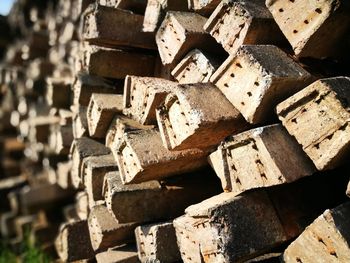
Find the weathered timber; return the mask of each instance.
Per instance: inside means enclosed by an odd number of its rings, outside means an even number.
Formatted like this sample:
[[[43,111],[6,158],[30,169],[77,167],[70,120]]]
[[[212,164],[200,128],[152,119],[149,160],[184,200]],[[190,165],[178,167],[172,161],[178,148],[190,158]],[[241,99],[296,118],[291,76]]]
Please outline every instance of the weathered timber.
[[[164,147],[160,134],[157,130],[138,130],[125,133],[121,141],[116,150],[117,153],[116,160],[118,164],[120,175],[123,183],[138,183],[153,180],[160,180],[175,175],[196,170],[207,165],[207,161],[206,158],[209,152],[199,149],[191,149],[176,151],[170,151]]]
[[[227,136],[245,130],[248,126],[243,117],[239,112],[213,84],[207,83],[201,83],[197,84],[179,85],[175,91],[167,96],[165,101],[157,110],[157,119],[164,145],[169,149],[174,150],[179,150],[193,148],[206,148],[211,147],[217,144]]]
[[[106,146],[111,149],[112,153],[116,156],[117,156],[117,148],[125,132],[133,131],[138,130],[152,129],[156,127],[152,125],[143,125],[136,121],[122,115],[117,115],[112,121],[108,130],[106,134],[105,143]]]
[[[177,262],[181,260],[181,258],[177,244],[174,226],[173,226],[172,222],[166,222],[162,223],[158,223],[149,225],[140,226],[135,229],[135,233],[137,244],[138,252],[138,256],[141,262],[145,262],[158,261],[165,263]]]
[[[164,15],[162,11],[162,7],[160,1],[158,0],[148,0],[144,15],[144,18],[142,31],[145,32],[155,32],[158,28]]]
[[[329,207],[333,207],[344,202],[347,198],[339,190],[348,180],[347,176],[339,176],[335,170],[332,174],[307,177],[292,183],[254,191],[248,191],[239,195],[232,193],[223,193],[187,208],[185,216],[175,220],[174,224],[182,258],[184,262],[202,262],[201,258],[207,259],[207,262],[239,262],[248,260],[264,254],[295,238],[323,211]],[[338,180],[333,180],[336,175]]]
[[[89,135],[94,138],[104,138],[111,122],[116,114],[122,113],[123,109],[123,95],[113,94],[105,94],[93,93],[90,99],[90,102],[88,106],[87,113],[87,119],[88,123]]]
[[[85,45],[83,50],[82,69],[91,75],[95,75],[108,78],[121,79],[126,77],[126,75],[150,76],[154,76],[155,61],[155,57],[152,55],[148,55],[129,51],[125,51],[117,49],[113,49],[101,47],[90,45]]]
[[[123,185],[119,174],[111,172],[105,176],[104,188],[104,192],[107,208],[112,212],[119,223],[139,222],[144,223],[157,220],[167,220],[183,213],[184,209],[189,205],[213,195],[219,191],[218,183],[214,177],[210,174],[203,172],[197,174],[198,176],[188,174],[181,178],[177,178],[160,183],[157,181],[151,181],[139,184]],[[197,191],[199,187],[201,190]]]
[[[88,194],[85,192],[87,191],[81,191],[77,193],[75,197],[75,201],[76,211],[79,219],[82,220],[87,220],[90,212],[88,198]]]
[[[174,224],[179,247],[182,259],[185,263],[190,262],[203,262],[200,258],[204,258],[206,262],[237,262],[246,260],[268,249],[270,249],[286,241],[287,239],[283,227],[273,206],[265,192],[250,192],[237,196],[233,193],[224,193],[208,199],[196,205],[191,206],[186,209],[186,215],[174,220]]]
[[[137,255],[137,251],[134,245],[127,245],[123,246],[118,246],[113,248],[109,248],[107,251],[96,254],[96,259],[97,263],[137,263],[141,262],[138,259]]]
[[[82,187],[82,169],[83,159],[90,156],[99,156],[106,155],[110,154],[110,150],[102,144],[96,141],[86,137],[82,137],[73,141],[70,152],[72,161],[72,167],[71,171],[72,183],[75,188]]]
[[[154,34],[146,32],[142,32],[143,20],[143,16],[122,9],[104,6],[96,4],[89,7],[83,15],[82,24],[82,39],[94,45],[112,47],[132,47],[150,49],[156,49],[156,44],[154,38]],[[113,27],[109,26],[113,23]]]
[[[55,242],[56,250],[61,260],[65,262],[69,262],[87,259],[90,259],[94,257],[94,253],[91,245],[89,233],[87,220],[82,220],[77,222],[67,223],[63,224],[60,228],[59,234]]]
[[[264,4],[264,1],[259,0],[239,1],[230,0],[228,1],[221,1],[204,26],[204,29],[212,35],[223,47],[229,54],[234,55],[241,45],[248,44],[271,44],[280,45],[287,42],[274,20],[271,14]]]
[[[108,249],[108,248],[132,242],[135,238],[134,234],[134,230],[137,225],[136,223],[119,224],[117,220],[113,216],[104,205],[98,205],[93,207],[89,215],[88,223],[91,242],[94,251],[103,251]]]
[[[198,49],[194,49],[185,56],[177,66],[173,69],[171,73],[174,78],[181,84],[187,84],[205,82],[209,82],[209,80],[212,75],[220,65],[221,60],[216,57],[207,54],[203,52]]]
[[[322,1],[310,0],[312,1],[298,0],[294,1],[280,0],[267,0],[266,5],[272,14],[278,25],[292,46],[296,55],[300,57],[309,57],[322,58],[338,54],[343,51],[340,47],[350,27],[350,19],[349,15],[350,9],[349,1],[340,1],[336,0]]]
[[[175,82],[159,78],[147,77],[127,76],[125,80],[124,89],[124,113],[132,118],[142,124],[156,124],[156,116],[155,112],[157,107],[165,100],[166,95],[167,95],[179,85]]]
[[[73,118],[72,129],[73,127],[73,135],[75,139],[78,139],[88,135],[88,131],[87,114],[87,107],[83,106],[80,106],[78,110],[75,114]]]
[[[57,108],[64,108],[68,109],[70,105],[71,85],[71,79],[67,78],[54,78],[50,77],[46,79],[47,86],[46,95],[46,100],[49,106]]]
[[[103,187],[104,177],[106,173],[118,170],[117,164],[112,154],[100,156],[93,156],[84,158],[83,163],[83,182],[88,196],[89,206],[91,208],[99,202],[104,200],[102,191]]]
[[[114,94],[118,93],[118,87],[119,85],[112,82],[96,76],[92,76],[82,72],[77,74],[77,76],[73,84],[74,99],[74,103],[87,107],[90,101],[91,96],[93,93],[110,94]]]
[[[159,27],[165,16],[166,12],[171,11],[188,11],[187,1],[185,0],[148,0],[146,8],[144,13],[143,30],[145,32],[156,32]]]
[[[350,239],[350,233],[348,229],[350,214],[350,203],[348,202],[330,210],[327,210],[321,215],[310,225],[306,229],[299,237],[288,246],[283,255],[283,261],[287,263],[292,262],[312,262],[317,259],[322,260],[322,262],[350,262],[350,249],[349,245]]]
[[[254,124],[266,122],[270,116],[274,116],[274,109],[277,104],[300,90],[312,82],[314,78],[305,70],[280,49],[271,45],[247,45],[240,48],[236,55],[229,57],[212,76],[211,80],[223,93],[232,104],[240,111],[247,121]]]
[[[207,20],[205,17],[195,13],[169,11],[166,15],[156,35],[156,41],[162,62],[165,65],[177,63],[190,51],[194,48],[202,49],[206,51],[212,51],[216,53],[221,50],[216,42],[209,34],[204,31],[203,27]]]
[[[209,162],[214,169],[221,180],[223,189],[238,194],[247,190],[257,188],[292,182],[306,176],[313,174],[316,170],[312,162],[303,151],[301,147],[294,138],[289,135],[282,125],[278,124],[254,129],[229,137],[219,146],[217,150],[209,156]]]
[[[72,166],[72,162],[70,161],[66,161],[68,162],[62,162],[57,164],[56,178],[56,182],[61,188],[66,189],[72,186],[71,178],[70,173]]]
[[[291,135],[293,135],[302,146],[307,155],[311,158],[318,170],[322,170],[334,168],[347,159],[350,150],[349,121],[350,114],[348,110],[348,106],[350,99],[350,78],[344,77],[335,77],[337,78],[322,79],[315,82],[293,96],[278,105],[277,108],[278,117]]]
[[[188,0],[188,5],[189,9],[194,10],[194,11],[204,15],[210,15],[220,3],[222,1],[220,0]]]

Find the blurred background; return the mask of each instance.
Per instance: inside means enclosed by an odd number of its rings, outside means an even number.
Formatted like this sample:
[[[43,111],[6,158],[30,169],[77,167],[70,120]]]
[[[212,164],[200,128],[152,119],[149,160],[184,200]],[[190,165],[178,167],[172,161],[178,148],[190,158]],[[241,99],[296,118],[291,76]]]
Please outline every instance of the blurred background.
[[[1,0],[0,5],[0,15],[6,16],[9,12],[13,3],[13,0]]]

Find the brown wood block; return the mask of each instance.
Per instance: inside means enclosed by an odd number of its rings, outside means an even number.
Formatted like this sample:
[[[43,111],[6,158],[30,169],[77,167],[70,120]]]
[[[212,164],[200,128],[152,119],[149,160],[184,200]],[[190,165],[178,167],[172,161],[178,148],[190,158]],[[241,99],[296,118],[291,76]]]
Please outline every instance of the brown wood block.
[[[156,49],[154,34],[145,32],[142,32],[143,16],[126,10],[120,9],[121,7],[116,8],[98,5],[91,6],[84,12],[82,20],[82,39],[94,45],[112,47],[132,47],[150,49]]]
[[[253,124],[263,123],[269,120],[273,115],[275,106],[280,102],[297,92],[312,82],[315,78],[278,48],[270,45],[247,45],[240,48],[235,56],[230,56],[219,68],[210,79],[223,93],[232,104],[240,111],[247,121]]]
[[[178,84],[175,82],[166,80],[159,78],[143,77],[131,76],[127,76],[125,80],[124,89],[124,113],[130,116],[141,124],[156,124],[156,109],[165,99],[166,95],[168,95],[172,90],[176,88]]]
[[[102,144],[92,139],[86,137],[82,137],[73,141],[70,152],[72,163],[71,175],[72,179],[72,183],[75,188],[79,188],[83,186],[82,183],[82,169],[83,159],[92,156],[100,156],[110,154],[110,150]]]
[[[221,61],[216,57],[208,55],[204,53],[198,49],[194,49],[185,56],[177,66],[173,69],[171,73],[174,78],[181,84],[201,83],[205,82],[209,82],[210,78],[219,66]]]
[[[291,135],[293,135],[302,146],[307,155],[311,158],[318,170],[322,170],[334,168],[347,159],[350,150],[349,121],[350,114],[348,108],[350,97],[350,78],[344,77],[331,78],[318,80],[301,91],[281,103],[277,107],[277,114],[282,123]]]
[[[135,238],[134,234],[134,230],[137,225],[136,223],[119,224],[117,220],[113,216],[104,205],[98,205],[93,207],[89,215],[88,223],[91,242],[93,247],[94,251],[103,251],[108,249],[108,248],[132,242]]]
[[[334,55],[343,51],[340,47],[350,26],[350,18],[349,16],[350,6],[348,1],[328,0],[319,1],[313,0],[310,1],[300,0],[291,1],[287,0],[267,0],[266,5],[272,14],[276,22],[292,46],[296,55],[300,57],[309,57],[322,58]]]
[[[71,178],[70,173],[72,166],[72,162],[70,161],[66,161],[68,162],[61,162],[57,164],[56,181],[59,186],[64,189],[66,189],[72,186]]]
[[[87,107],[83,106],[80,106],[77,112],[74,114],[72,126],[73,130],[73,135],[75,139],[78,139],[85,136],[88,136],[88,132],[87,115]]]
[[[106,140],[106,146],[111,149],[112,152],[116,159],[117,155],[117,151],[119,144],[121,141],[124,134],[125,133],[130,131],[143,130],[153,129],[155,127],[152,125],[143,125],[136,121],[127,117],[121,115],[117,115],[113,120],[107,132],[105,142]]]
[[[188,3],[189,9],[194,10],[194,11],[204,15],[210,15],[221,2],[221,0],[188,0]]]
[[[107,94],[93,93],[90,99],[90,102],[87,109],[87,118],[89,133],[90,136],[94,138],[105,138],[106,133],[114,116],[123,112],[123,95],[113,94]]]
[[[186,207],[196,202],[196,200],[202,200],[219,192],[219,188],[215,177],[207,173],[202,172],[195,175],[185,175],[181,178],[177,178],[160,183],[157,181],[150,181],[138,184],[123,185],[120,177],[118,173],[110,173],[105,176],[104,188],[104,192],[107,208],[112,212],[119,223],[139,222],[142,223],[159,220],[167,220],[175,217],[181,215]]]
[[[164,147],[159,132],[155,130],[139,130],[125,133],[120,143],[117,147],[117,154],[116,158],[123,183],[138,183],[153,180],[160,180],[175,175],[196,170],[207,165],[207,161],[206,158],[209,152],[199,149],[191,149],[175,151],[170,151]]]
[[[117,49],[113,49],[101,47],[90,45],[85,45],[85,46],[82,52],[83,57],[82,62],[82,69],[90,74],[108,78],[121,79],[126,77],[126,75],[153,76],[154,72],[155,64],[155,57],[152,55],[148,55],[129,51],[125,51]]]
[[[122,246],[118,246],[113,248],[109,248],[107,251],[96,254],[96,259],[97,263],[137,263],[141,262],[138,259],[137,255],[137,251],[134,245],[126,245]]]
[[[56,250],[61,260],[65,262],[69,262],[92,258],[94,257],[94,253],[91,245],[89,233],[87,220],[76,221],[78,222],[67,223],[63,224],[60,228],[58,236],[55,243]]]
[[[168,11],[188,11],[188,9],[187,0],[148,0],[147,3],[144,14],[143,29],[144,32],[156,32]]]
[[[245,130],[248,126],[243,117],[239,112],[213,84],[207,83],[200,83],[196,84],[179,85],[173,92],[166,97],[166,101],[157,110],[157,118],[163,142],[168,149],[175,150],[180,150],[194,148],[200,148],[204,149],[216,145],[227,136]]]
[[[104,178],[105,174],[109,172],[118,170],[117,164],[112,154],[100,156],[94,156],[88,157],[83,160],[83,182],[88,196],[89,206],[91,208],[99,202],[103,201],[104,199],[102,191],[103,187]]]
[[[292,182],[306,176],[313,174],[316,170],[312,162],[303,151],[301,147],[294,138],[289,135],[282,125],[278,124],[254,129],[229,137],[219,146],[217,150],[209,156],[209,162],[214,169],[221,180],[224,191],[231,191],[237,194],[241,193],[250,189],[265,187]]]
[[[263,192],[250,192],[237,196],[233,193],[223,193],[208,199],[198,204],[188,207],[185,215],[174,220],[175,229],[182,259],[185,262],[242,262],[263,252],[279,245],[287,240],[283,227],[273,206],[268,196]],[[202,258],[205,260],[196,261]]]
[[[175,229],[172,222],[164,222],[155,224],[138,226],[135,230],[135,234],[137,243],[138,252],[138,256],[141,262],[159,261],[166,263],[177,262],[181,259],[178,247],[175,233]]]
[[[88,106],[92,93],[110,94],[117,93],[117,89],[119,88],[119,85],[116,85],[112,82],[102,78],[96,76],[92,76],[84,73],[79,73],[73,83],[72,87],[74,95],[74,104],[78,104],[84,106]]]
[[[259,0],[241,1],[234,1],[221,1],[204,26],[204,29],[212,35],[223,47],[229,54],[234,55],[241,45],[254,44],[274,44],[279,45],[286,42],[284,37],[274,20],[271,14],[264,4],[264,1]]]
[[[350,214],[350,204],[348,202],[328,211],[328,209],[311,224],[305,230],[296,240],[292,242],[284,252],[283,257],[284,262],[288,263],[291,262],[313,262],[318,259],[322,260],[324,262],[350,262],[350,249],[349,245],[350,237],[350,233],[348,229]]]
[[[215,41],[209,34],[204,31],[203,27],[207,20],[205,17],[195,13],[170,11],[166,15],[156,35],[156,41],[161,59],[164,65],[178,63],[183,57],[187,53],[194,48],[201,49],[218,53],[217,43]]]
[[[77,193],[75,197],[75,205],[77,214],[80,220],[87,220],[90,212],[89,206],[88,195],[86,191],[81,191]]]

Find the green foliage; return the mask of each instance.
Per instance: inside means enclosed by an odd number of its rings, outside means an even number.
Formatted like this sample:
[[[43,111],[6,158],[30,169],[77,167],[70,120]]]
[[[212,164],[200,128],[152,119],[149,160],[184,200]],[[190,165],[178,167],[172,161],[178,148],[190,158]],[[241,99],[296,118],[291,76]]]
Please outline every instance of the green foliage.
[[[1,242],[0,245],[0,263],[16,263],[17,261],[16,255],[7,247],[9,246],[7,246]]]
[[[22,245],[21,248],[21,256],[16,256],[6,244],[0,243],[0,263],[21,263],[19,262],[28,263],[48,263],[52,262],[52,259],[47,255],[39,248],[34,243],[30,238],[30,236],[29,231],[26,231],[24,236],[24,240]]]

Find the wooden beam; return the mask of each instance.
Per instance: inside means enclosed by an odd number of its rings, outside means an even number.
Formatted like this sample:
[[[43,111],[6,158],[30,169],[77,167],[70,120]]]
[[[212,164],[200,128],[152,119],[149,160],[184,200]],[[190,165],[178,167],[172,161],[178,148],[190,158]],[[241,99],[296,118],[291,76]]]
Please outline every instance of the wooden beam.
[[[301,235],[287,247],[283,254],[283,259],[285,263],[294,262],[310,262],[317,258],[321,258],[326,262],[346,262],[350,261],[350,249],[349,245],[350,239],[350,235],[347,229],[349,223],[350,213],[350,203],[348,202],[333,209],[327,210],[321,215],[310,225],[309,225]]]
[[[243,117],[239,112],[213,84],[197,83],[199,84],[180,85],[172,93],[167,96],[165,101],[157,110],[157,119],[164,145],[169,149],[174,150],[180,150],[194,148],[208,148],[216,145],[227,136],[245,130],[248,126]]]
[[[97,263],[139,263],[139,261],[137,255],[137,251],[134,245],[125,245],[123,246],[118,246],[113,248],[109,248],[107,251],[96,254],[96,259]]]
[[[124,89],[124,113],[130,116],[137,121],[142,124],[156,124],[156,116],[155,111],[158,106],[164,101],[166,96],[178,85],[176,82],[166,80],[159,78],[144,77],[130,76],[128,75],[125,80]]]
[[[213,195],[219,191],[216,179],[209,175],[202,172],[197,175],[192,174],[182,176],[183,177],[160,183],[157,181],[151,181],[139,184],[123,185],[119,174],[115,173],[110,173],[105,176],[104,188],[104,192],[107,208],[112,212],[119,223],[139,222],[142,223],[159,220],[167,220],[182,214],[184,209],[198,200],[202,200]],[[168,208],[171,203],[171,209]],[[200,187],[201,191],[197,191]]]
[[[113,216],[104,205],[98,205],[93,207],[89,215],[88,223],[91,242],[93,248],[95,252],[107,250],[108,248],[129,243],[133,242],[135,238],[134,234],[134,230],[137,225],[135,223],[119,224],[117,220]]]
[[[185,84],[209,82],[210,78],[219,66],[221,61],[216,57],[207,54],[198,49],[193,49],[195,50],[190,51],[172,71],[171,73],[174,78],[181,84]]]
[[[85,73],[79,73],[74,81],[72,88],[74,93],[74,104],[78,104],[82,106],[88,106],[92,93],[110,94],[114,94],[118,93],[119,84],[96,76],[92,76]]]
[[[103,192],[102,194],[103,187],[104,177],[108,172],[117,171],[118,169],[117,164],[112,154],[100,156],[94,156],[88,157],[83,160],[84,173],[83,174],[83,182],[88,196],[89,206],[91,208],[100,202],[104,202]]]
[[[147,262],[154,261],[158,260],[165,263],[177,262],[181,260],[180,253],[178,247],[175,233],[175,229],[172,222],[165,222],[159,223],[139,226],[135,229],[135,233],[137,244],[138,256],[141,262]]]
[[[196,170],[207,165],[207,161],[206,159],[208,152],[204,150],[196,149],[192,149],[176,151],[170,151],[164,147],[159,132],[155,130],[138,130],[125,133],[121,141],[116,150],[117,153],[116,160],[118,164],[120,175],[123,183],[138,183],[153,180],[160,180],[175,175]]]
[[[293,182],[305,176],[313,174],[316,170],[313,164],[303,151],[301,147],[294,138],[289,135],[282,125],[278,124],[254,129],[229,137],[219,146],[217,150],[209,156],[209,162],[214,169],[221,180],[222,186],[225,191],[231,191],[238,194],[251,189]]]
[[[67,223],[63,224],[60,228],[59,234],[55,242],[56,250],[61,260],[65,262],[69,262],[81,260],[91,259],[95,256],[91,245],[89,233],[87,220],[82,220],[77,222]]]
[[[341,164],[339,163],[345,162],[350,150],[349,121],[350,114],[347,109],[350,98],[350,78],[346,77],[331,78],[318,80],[301,91],[281,103],[277,107],[277,114],[283,125],[296,139],[302,146],[307,155],[311,158],[318,170],[331,169]]]
[[[204,26],[204,29],[214,37],[230,55],[235,55],[240,46],[244,45],[267,44],[274,44],[279,46],[287,43],[283,35],[274,20],[271,14],[265,5],[264,1],[257,0],[241,1],[230,1],[221,1]]]
[[[195,13],[169,11],[166,15],[156,35],[156,41],[161,59],[164,65],[170,64],[174,64],[174,67],[191,49],[196,48],[218,53],[220,49],[212,37],[204,31],[203,27],[207,20],[205,17]]]
[[[345,49],[342,49],[342,43],[350,27],[350,20],[349,16],[350,6],[348,1],[337,1],[333,0],[320,2],[315,0],[308,1],[302,0],[295,1],[277,0],[278,1],[267,0],[266,5],[270,11],[281,30],[289,41],[293,48],[296,55],[300,57],[309,57],[322,58],[341,53]]]
[[[314,79],[311,74],[305,70],[280,49],[274,46],[268,45],[248,45],[240,48],[235,56],[230,56],[214,74],[210,79],[223,93],[232,104],[240,111],[247,121],[253,124],[263,123],[269,120],[274,114],[274,109],[277,104],[300,90],[312,82]]]
[[[90,102],[87,109],[87,118],[89,133],[90,136],[94,138],[105,138],[107,131],[114,116],[123,112],[123,96],[115,94],[105,94],[93,93],[91,97]]]
[[[82,187],[82,169],[83,159],[92,156],[101,156],[110,154],[110,150],[102,144],[92,139],[86,137],[82,137],[73,141],[70,152],[72,163],[71,178],[72,176],[72,183],[75,188],[79,188]]]
[[[143,16],[123,9],[104,6],[96,4],[91,6],[84,13],[82,19],[82,39],[94,45],[110,47],[132,47],[148,49],[156,49],[156,46],[154,38],[154,34],[146,32],[142,32]],[[113,27],[109,26],[113,23]]]
[[[247,260],[257,254],[277,246],[287,240],[283,227],[273,206],[267,195],[263,192],[251,192],[238,196],[233,193],[223,193],[208,199],[196,205],[191,206],[186,209],[186,215],[178,218],[174,220],[174,224],[179,247],[182,259],[185,263],[190,262],[202,262],[197,260],[202,258],[210,260],[213,262],[235,262]],[[225,232],[220,230],[225,228]]]
[[[124,50],[106,48],[90,45],[85,45],[83,52],[82,69],[92,75],[96,75],[102,77],[118,79],[122,79],[126,77],[126,75],[149,76],[154,76],[155,61],[155,57],[153,55],[149,55],[128,51],[122,51]]]

